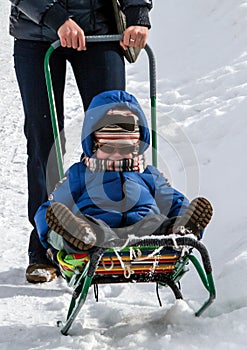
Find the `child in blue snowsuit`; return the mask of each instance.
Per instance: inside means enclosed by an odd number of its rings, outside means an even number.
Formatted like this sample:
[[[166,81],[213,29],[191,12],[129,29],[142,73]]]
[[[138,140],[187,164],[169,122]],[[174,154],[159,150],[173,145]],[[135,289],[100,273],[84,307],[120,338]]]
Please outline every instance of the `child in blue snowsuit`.
[[[60,184],[49,197],[48,201],[39,208],[35,216],[35,221],[40,239],[45,248],[65,249],[68,253],[89,249],[95,245],[99,246],[117,238],[128,238],[129,235],[144,236],[152,234],[161,235],[174,232],[171,228],[176,226],[176,233],[179,233],[181,225],[188,231],[200,237],[212,214],[211,204],[205,198],[199,198],[191,202],[188,212],[189,201],[184,195],[169,185],[164,177],[155,166],[146,166],[144,154],[150,143],[150,134],[146,118],[135,97],[124,91],[115,90],[101,93],[94,97],[85,115],[82,132],[82,140],[83,154],[80,162],[73,164],[69,169]],[[179,216],[177,226],[173,221]],[[198,218],[198,213],[203,213],[202,218]],[[193,211],[197,213],[193,218]]]

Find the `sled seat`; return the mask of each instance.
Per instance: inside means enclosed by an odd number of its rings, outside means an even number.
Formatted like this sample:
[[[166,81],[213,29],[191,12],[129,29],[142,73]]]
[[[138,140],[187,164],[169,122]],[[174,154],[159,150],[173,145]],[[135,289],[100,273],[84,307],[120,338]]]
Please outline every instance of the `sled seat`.
[[[127,282],[135,275],[146,275],[146,281],[150,280],[153,274],[163,273],[168,274],[172,273],[175,269],[178,262],[182,254],[182,250],[177,250],[154,246],[136,246],[134,247],[126,247],[120,250],[116,249],[109,249],[105,251],[99,262],[97,269],[96,268],[94,279],[98,281],[100,278],[104,281],[110,280],[104,277],[114,276],[114,278],[117,282],[117,277],[123,277]],[[64,251],[59,251],[57,256],[61,272],[68,282],[72,278],[75,273],[83,271],[90,259],[90,253],[76,254],[68,254]]]

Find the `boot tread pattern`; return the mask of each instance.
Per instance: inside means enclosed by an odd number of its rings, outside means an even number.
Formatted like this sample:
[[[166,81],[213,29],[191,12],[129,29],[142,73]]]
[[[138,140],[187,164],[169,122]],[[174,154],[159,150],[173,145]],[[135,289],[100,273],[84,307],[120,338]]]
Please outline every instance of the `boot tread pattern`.
[[[46,220],[49,227],[51,229],[63,237],[67,241],[77,248],[81,250],[87,250],[91,248],[95,243],[96,239],[92,229],[89,224],[81,219],[76,217],[67,207],[60,203],[53,203],[48,208],[46,214]],[[87,232],[86,228],[90,228],[91,236],[88,236],[88,232]],[[88,243],[82,242],[84,238]]]
[[[189,230],[191,230],[193,234],[198,235],[199,235],[202,230],[208,225],[212,217],[213,213],[213,209],[210,203],[207,199],[202,197],[198,197],[191,201],[188,208],[187,209],[178,222],[179,223],[175,226],[183,226]]]

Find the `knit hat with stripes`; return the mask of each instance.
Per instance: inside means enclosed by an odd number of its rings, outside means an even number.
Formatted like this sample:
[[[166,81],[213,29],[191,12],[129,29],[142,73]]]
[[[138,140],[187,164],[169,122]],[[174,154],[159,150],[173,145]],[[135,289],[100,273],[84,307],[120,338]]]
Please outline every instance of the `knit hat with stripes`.
[[[137,144],[140,138],[140,132],[138,122],[138,117],[128,109],[122,109],[116,106],[116,109],[112,109],[108,111],[96,125],[94,134],[96,142],[104,144],[115,144],[132,145]]]

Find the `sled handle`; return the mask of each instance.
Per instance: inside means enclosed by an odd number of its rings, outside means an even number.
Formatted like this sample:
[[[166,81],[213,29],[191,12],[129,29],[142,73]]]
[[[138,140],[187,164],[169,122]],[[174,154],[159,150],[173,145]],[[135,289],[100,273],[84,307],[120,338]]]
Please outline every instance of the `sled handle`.
[[[54,96],[51,76],[49,64],[50,57],[54,50],[61,46],[60,40],[56,40],[58,41],[53,42],[47,51],[45,56],[44,63],[44,67],[47,90],[51,117],[54,139],[59,175],[61,180],[64,176],[63,161],[63,157],[60,137],[59,132],[58,122],[56,110],[54,100]],[[152,50],[148,44],[144,48],[148,56],[149,62],[150,95],[151,105],[151,118],[152,140],[152,162],[154,166],[157,166],[157,147],[156,114],[156,63],[154,54]],[[123,39],[123,35],[106,35],[86,36],[86,42],[102,42],[119,41]]]

